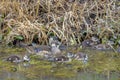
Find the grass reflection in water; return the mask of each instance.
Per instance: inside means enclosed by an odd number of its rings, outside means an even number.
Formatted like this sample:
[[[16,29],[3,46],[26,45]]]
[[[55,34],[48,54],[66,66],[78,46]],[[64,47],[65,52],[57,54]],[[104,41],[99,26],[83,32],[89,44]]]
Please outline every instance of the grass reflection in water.
[[[33,79],[40,80],[74,80],[107,80],[117,80],[119,79],[119,75],[118,74],[120,71],[120,55],[116,53],[111,52],[99,51],[89,50],[83,51],[87,53],[88,53],[89,59],[88,63],[87,64],[83,64],[82,62],[74,60],[71,62],[67,62],[63,63],[59,62],[51,62],[44,60],[38,59],[41,57],[35,56],[31,56],[30,66],[25,66],[23,65],[27,63],[23,63],[17,64],[7,62],[2,60],[9,52],[11,52],[9,49],[8,51],[4,52],[5,51],[1,51],[5,53],[0,55],[3,57],[1,57],[0,66],[0,71],[5,71],[9,73],[10,74],[14,74],[19,73],[20,75],[18,76],[25,75],[21,77],[25,78],[25,79],[22,80],[26,80],[27,77],[30,80],[30,79],[33,80]],[[13,50],[11,48],[12,52],[12,53],[16,52],[16,54],[21,54],[22,50],[18,51],[18,50],[19,49]],[[1,80],[4,80],[4,79],[9,80],[14,80],[15,76],[12,78],[11,76],[10,79],[4,77],[5,78],[3,79],[1,78]],[[3,77],[3,76],[0,75],[0,77]],[[1,74],[5,74],[3,73],[1,72]],[[15,51],[17,50],[17,52]]]

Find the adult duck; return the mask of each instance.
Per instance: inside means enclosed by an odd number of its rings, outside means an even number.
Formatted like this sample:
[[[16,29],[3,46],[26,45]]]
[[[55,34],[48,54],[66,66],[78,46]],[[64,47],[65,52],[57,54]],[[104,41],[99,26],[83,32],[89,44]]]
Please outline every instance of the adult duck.
[[[51,50],[50,46],[44,45],[38,45],[34,43],[31,44],[33,45],[26,47],[26,49],[28,52],[28,53],[32,54],[41,55],[41,53],[49,53]]]

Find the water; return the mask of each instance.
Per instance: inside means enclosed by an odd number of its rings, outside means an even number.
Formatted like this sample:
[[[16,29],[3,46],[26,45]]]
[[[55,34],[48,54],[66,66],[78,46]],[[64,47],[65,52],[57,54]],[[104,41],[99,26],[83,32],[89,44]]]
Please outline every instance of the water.
[[[59,78],[51,76],[47,76],[36,78],[33,79],[36,80],[107,80],[107,76],[100,74],[91,73],[87,72],[80,72],[82,73],[78,73],[75,77],[71,78]],[[3,71],[5,72],[0,73],[0,80],[34,80],[26,77],[24,77],[26,76],[21,73],[17,72],[7,72]],[[110,80],[119,80],[119,75],[115,73],[114,73],[110,76]]]
[[[104,51],[87,50],[79,50],[86,53],[87,53],[89,57],[88,59],[89,61],[87,65],[87,67],[85,63],[84,65],[79,62],[74,61],[71,63],[53,63],[45,61],[42,61],[38,59],[38,61],[34,61],[34,60],[30,62],[31,64],[27,66],[24,66],[25,63],[16,64],[12,64],[7,62],[3,62],[2,59],[6,57],[9,52],[9,56],[11,51],[12,54],[13,53],[18,54],[20,53],[15,53],[16,51],[12,49],[7,51],[7,49],[6,48],[5,53],[3,50],[4,49],[0,50],[0,53],[4,53],[5,54],[0,54],[1,56],[0,57],[0,80],[120,80],[120,74],[119,69],[120,71],[120,65],[119,60],[120,62],[120,56],[118,56],[111,51],[106,52]],[[108,74],[103,70],[111,71],[108,79]],[[17,48],[17,52],[24,53],[20,50],[19,52]],[[77,71],[78,67],[81,70]],[[18,70],[13,70],[16,68]],[[112,61],[109,61],[110,60]]]
[[[26,77],[22,74],[18,72],[10,72],[2,71],[0,74],[0,80],[27,80],[27,78],[24,78]]]

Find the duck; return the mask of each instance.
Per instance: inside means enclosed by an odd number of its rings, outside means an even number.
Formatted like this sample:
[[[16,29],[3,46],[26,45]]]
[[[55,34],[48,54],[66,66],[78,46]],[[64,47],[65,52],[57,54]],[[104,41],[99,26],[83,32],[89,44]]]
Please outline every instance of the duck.
[[[27,46],[26,49],[28,53],[30,53],[30,54],[42,55],[43,53],[49,53],[51,51],[51,47],[46,45],[38,45],[34,43],[31,44],[31,46]],[[42,53],[42,54],[41,53]]]
[[[88,39],[83,41],[82,42],[81,44],[83,48],[90,47],[94,44],[93,43],[92,40]]]
[[[29,56],[26,54],[25,54],[23,58],[23,62],[29,62],[30,60]]]
[[[53,55],[58,54],[62,53],[61,52],[60,48],[59,50],[59,45],[57,45],[54,43],[52,43],[51,46],[51,51]]]
[[[45,54],[44,57],[44,59],[48,61],[53,62],[55,61],[53,55],[49,54]]]
[[[76,60],[83,61],[81,62],[86,63],[88,60],[88,55],[84,53],[80,52],[79,52],[74,55],[74,59]]]
[[[61,43],[58,39],[57,37],[53,36],[54,37],[50,37],[49,40],[49,44],[51,47],[51,52],[54,54],[61,53],[61,51],[66,50],[66,46]]]
[[[120,53],[120,47],[118,47],[117,50],[118,53]]]
[[[75,55],[71,52],[68,52],[67,55],[68,58],[73,58],[74,56]]]
[[[75,53],[69,52],[67,54],[68,59],[69,58],[74,58],[75,55],[73,54]]]
[[[10,61],[12,63],[20,63],[22,61],[19,56],[15,55],[11,55],[13,56],[9,56],[6,60],[6,61]]]
[[[57,62],[65,62],[69,61],[69,58],[64,55],[62,55],[54,57],[54,61]]]
[[[10,56],[5,60],[10,62],[13,63],[17,63],[17,64],[21,62],[29,62],[30,60],[29,56],[26,54],[22,57],[24,58],[20,58],[19,56],[15,55]]]
[[[53,36],[49,38],[49,45],[52,46],[50,45],[54,44],[59,47],[60,50],[63,51],[67,50],[67,46],[61,43],[56,36]]]
[[[100,39],[96,36],[92,36],[91,39],[94,45],[96,45],[100,43]]]
[[[35,48],[34,48],[36,56],[37,55],[39,55],[45,57],[43,56],[48,55],[52,54],[51,51],[51,47],[46,45],[40,45],[39,47]]]
[[[83,48],[87,47],[91,47],[100,43],[100,39],[96,36],[93,36],[89,39],[84,40],[82,43],[81,43]]]
[[[34,51],[37,52],[44,51],[42,50],[46,51],[50,51],[50,46],[46,45],[38,45],[34,43],[32,43],[33,48],[34,46]]]
[[[67,55],[63,54],[56,54],[54,57],[54,62],[71,62],[74,57],[74,54],[70,52],[68,52]]]
[[[52,45],[54,43],[57,45],[61,45],[61,43],[56,36],[51,36],[49,39],[49,45]]]
[[[30,65],[30,55],[29,54],[25,54],[23,57],[22,61],[23,63],[23,67],[29,67]]]
[[[14,46],[23,48],[27,46],[29,45],[24,42],[19,40],[14,40],[12,43]]]
[[[100,44],[93,46],[93,49],[100,50],[110,50],[111,49],[110,45],[104,44]]]
[[[74,57],[74,54],[72,52],[68,52],[67,54],[68,60],[69,58],[68,62],[71,62]]]

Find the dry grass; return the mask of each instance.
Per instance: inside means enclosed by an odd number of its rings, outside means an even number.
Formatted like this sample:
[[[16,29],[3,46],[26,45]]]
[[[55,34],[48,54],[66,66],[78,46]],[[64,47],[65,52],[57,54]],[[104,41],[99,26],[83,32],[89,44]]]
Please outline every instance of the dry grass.
[[[1,28],[0,32],[4,35],[4,41],[5,39],[8,43],[9,42],[13,41],[15,36],[19,35],[23,36],[25,42],[29,43],[37,36],[39,42],[42,43],[47,43],[48,37],[52,34],[53,34],[59,37],[63,43],[67,43],[74,44],[81,43],[81,40],[89,38],[94,35],[100,36],[98,37],[101,38],[105,38],[109,39],[114,37],[115,35],[117,38],[117,40],[120,40],[120,34],[119,36],[120,30],[120,5],[120,1],[118,0],[74,0],[26,0],[0,0],[0,15],[3,17],[0,17],[2,20],[0,23],[5,24],[1,26]]]

